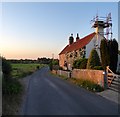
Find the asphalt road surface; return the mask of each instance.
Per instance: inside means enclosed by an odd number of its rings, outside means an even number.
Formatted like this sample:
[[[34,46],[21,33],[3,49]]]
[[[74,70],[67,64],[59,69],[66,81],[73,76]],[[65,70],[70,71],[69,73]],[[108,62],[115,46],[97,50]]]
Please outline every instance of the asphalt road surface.
[[[22,107],[21,112],[20,114],[23,115],[114,115],[118,114],[118,106],[117,104],[102,97],[94,93],[90,92],[86,90],[59,78],[52,75],[50,75],[48,67],[45,67],[31,75],[29,81],[27,91]]]

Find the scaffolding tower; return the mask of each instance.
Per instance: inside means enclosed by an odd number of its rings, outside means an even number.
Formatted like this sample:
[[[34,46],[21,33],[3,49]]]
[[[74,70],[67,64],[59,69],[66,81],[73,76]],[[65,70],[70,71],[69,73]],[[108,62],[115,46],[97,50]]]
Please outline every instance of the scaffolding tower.
[[[92,18],[94,19],[90,21],[92,21],[92,28],[96,28],[96,32],[97,34],[100,33],[102,35],[108,40],[112,39],[112,33],[113,35],[112,30],[112,22],[111,13],[110,13],[105,17],[99,17],[97,13],[96,17]],[[99,32],[98,31],[98,30],[101,26],[101,30],[103,27],[103,31]]]

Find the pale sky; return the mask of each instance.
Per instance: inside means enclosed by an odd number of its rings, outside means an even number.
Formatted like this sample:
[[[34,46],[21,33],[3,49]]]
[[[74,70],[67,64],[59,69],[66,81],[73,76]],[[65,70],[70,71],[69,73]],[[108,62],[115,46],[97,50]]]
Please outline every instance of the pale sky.
[[[2,9],[2,15],[0,20],[2,25],[2,28],[0,28],[0,32],[2,32],[2,36],[0,39],[0,51],[1,55],[6,57],[7,58],[15,58],[20,59],[20,58],[24,59],[25,58],[36,59],[39,57],[52,57],[53,52],[54,53],[54,57],[58,59],[58,55],[63,48],[68,44],[68,38],[72,32],[75,39],[77,33],[79,33],[80,37],[81,38],[95,31],[91,28],[92,24],[90,22],[96,14],[98,11],[98,15],[101,16],[105,17],[110,11],[112,15],[113,31],[113,38],[116,38],[118,41],[118,3],[116,2],[105,2],[101,3],[97,2],[47,2],[8,2],[2,2],[4,3],[0,3],[1,8],[0,12]]]

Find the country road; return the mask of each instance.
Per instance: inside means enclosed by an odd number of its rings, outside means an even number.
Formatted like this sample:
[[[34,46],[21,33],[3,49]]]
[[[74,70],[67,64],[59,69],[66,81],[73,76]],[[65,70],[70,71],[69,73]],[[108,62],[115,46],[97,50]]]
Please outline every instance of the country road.
[[[118,106],[117,104],[102,97],[94,93],[90,92],[86,90],[59,78],[55,76],[50,75],[48,67],[45,67],[40,70],[39,70],[30,76],[27,88],[27,92],[24,100],[22,105],[20,115],[114,115],[118,114]]]

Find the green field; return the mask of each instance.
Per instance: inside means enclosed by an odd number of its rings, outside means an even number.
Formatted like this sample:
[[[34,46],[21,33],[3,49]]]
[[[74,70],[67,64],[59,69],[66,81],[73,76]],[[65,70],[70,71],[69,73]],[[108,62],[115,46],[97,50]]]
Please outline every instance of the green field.
[[[12,64],[12,77],[15,78],[22,78],[26,76],[31,74],[37,70],[38,70],[37,67],[38,65],[39,67],[39,69],[44,66],[46,65],[40,64],[33,64],[35,63],[31,64],[23,64],[19,63],[17,64]]]

